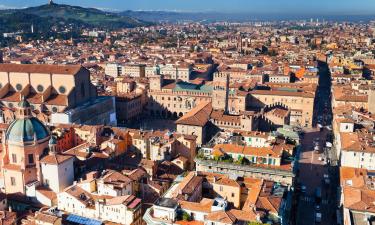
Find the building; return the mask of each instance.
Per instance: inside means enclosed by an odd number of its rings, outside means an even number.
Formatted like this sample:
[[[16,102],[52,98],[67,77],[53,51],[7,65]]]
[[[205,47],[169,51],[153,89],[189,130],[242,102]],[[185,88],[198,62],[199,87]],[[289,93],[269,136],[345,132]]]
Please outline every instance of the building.
[[[280,106],[290,111],[289,119],[291,125],[299,125],[305,127],[312,127],[313,123],[313,118],[315,95],[315,90],[312,92],[295,89],[283,88],[277,88],[274,90],[256,90],[250,91],[250,107],[255,108],[262,109],[266,107],[271,108],[275,106],[277,107]]]
[[[106,63],[105,70],[105,74],[107,75],[115,78],[122,75],[123,73],[122,68],[123,68],[120,64],[112,63],[108,63],[107,65]]]
[[[287,189],[280,185],[278,189],[274,182],[254,178],[237,176],[230,176],[218,173],[191,172],[186,176],[177,178],[172,186],[165,194],[162,198],[158,199],[151,208],[147,210],[143,218],[147,224],[184,224],[187,220],[193,223],[210,225],[211,224],[248,224],[251,222],[256,222],[271,221],[276,223],[281,221],[282,215],[286,209],[286,200],[283,196]],[[210,197],[202,197],[203,194]],[[177,216],[182,213],[183,217]]]
[[[59,209],[72,214],[88,218],[96,219],[104,222],[104,221],[126,225],[141,225],[141,199],[134,197],[136,196],[128,195],[120,196],[116,197],[96,195],[89,192],[76,185],[73,185],[62,192],[58,194],[58,209]]]
[[[56,147],[57,143],[56,138],[52,137],[49,142],[49,148],[50,150],[49,154],[41,159],[41,171],[43,175],[43,186],[50,188],[53,192],[58,193],[62,191],[67,187],[71,185],[74,181],[74,168],[73,164],[74,160],[74,157],[69,155],[64,155],[57,152]]]
[[[94,99],[91,99],[84,103],[73,108],[60,112],[52,113],[50,123],[55,124],[74,124],[97,125],[108,125],[115,126],[117,125],[116,102],[116,98],[112,96],[99,96]]]
[[[80,66],[37,65],[0,64],[0,69],[1,91],[0,102],[4,105],[12,108],[20,101],[22,97],[29,101],[33,109],[37,109],[41,111],[47,110],[54,113],[58,112],[62,112],[68,109],[74,108],[96,97],[96,92],[95,88],[90,81],[90,72],[86,69]]]
[[[291,81],[291,77],[286,75],[268,75],[269,81],[271,83],[290,83]]]
[[[368,110],[371,114],[375,114],[375,89],[374,87],[370,87],[370,89],[368,95]]]
[[[341,191],[340,206],[342,206],[343,212],[342,210],[343,222],[344,225],[359,224],[370,224],[374,222],[375,212],[375,206],[374,202],[375,198],[375,175],[374,170],[369,170],[356,168],[344,167],[340,167],[340,181]]]
[[[51,123],[73,123],[102,124],[111,124],[116,125],[115,102],[114,98],[108,97],[97,97],[96,89],[91,83],[89,70],[81,66],[42,65],[0,64],[0,102],[4,107],[13,108],[24,98],[29,102],[32,110],[37,110],[40,112],[48,112],[52,114],[49,119]]]
[[[340,154],[341,165],[346,167],[361,168],[372,170],[375,170],[375,146],[373,137],[373,133],[369,132],[365,130],[359,130],[355,132],[343,132],[339,134],[338,141],[337,149]]]
[[[125,64],[127,65],[123,65],[121,71],[122,71],[121,75],[133,77],[141,77],[141,78],[145,77],[145,71],[146,65],[142,64]]]
[[[1,170],[3,174],[5,194],[20,193],[26,195],[28,191],[34,189],[42,183],[43,179],[40,160],[45,156],[47,156],[49,151],[49,146],[50,134],[47,128],[37,119],[31,115],[31,105],[26,101],[24,100],[19,102],[17,110],[17,118],[11,123],[3,137],[2,166]]]
[[[26,100],[22,100],[18,105],[16,118],[9,126],[3,137],[3,146],[1,166],[2,176],[2,186],[6,194],[14,194],[22,198],[26,197],[31,204],[42,204],[48,206],[52,206],[57,204],[57,198],[56,194],[72,184],[74,179],[74,168],[73,163],[74,159],[72,156],[58,153],[56,148],[57,144],[56,139],[52,138],[48,129],[36,118],[31,115],[31,106]]]

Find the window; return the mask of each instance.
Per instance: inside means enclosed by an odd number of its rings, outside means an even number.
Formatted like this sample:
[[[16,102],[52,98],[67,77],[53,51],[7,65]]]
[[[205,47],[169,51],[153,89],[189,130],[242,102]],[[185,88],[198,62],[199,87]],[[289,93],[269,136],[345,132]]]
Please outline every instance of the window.
[[[29,165],[30,164],[34,164],[34,158],[33,154],[28,154]]]
[[[58,110],[57,107],[52,107],[52,111],[53,113],[57,113]]]
[[[220,191],[223,191],[223,186],[220,186]]]
[[[235,193],[232,193],[231,196],[234,197],[235,197]]]
[[[16,90],[21,91],[23,87],[21,84],[16,84]]]
[[[13,163],[17,163],[17,158],[16,154],[12,154],[12,161]]]
[[[37,85],[37,91],[39,92],[43,92],[44,91],[44,87],[41,85]]]
[[[59,91],[61,94],[65,94],[66,90],[67,89],[63,86],[61,86],[59,87]]]
[[[16,182],[15,177],[12,177],[10,178],[11,182],[11,186],[16,186]]]

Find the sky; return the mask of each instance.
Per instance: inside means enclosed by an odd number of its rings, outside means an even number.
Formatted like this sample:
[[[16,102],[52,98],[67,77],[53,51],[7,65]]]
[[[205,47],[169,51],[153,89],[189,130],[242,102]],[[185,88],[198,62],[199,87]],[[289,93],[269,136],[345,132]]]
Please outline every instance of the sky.
[[[208,11],[233,13],[238,12],[278,13],[291,14],[301,14],[305,13],[324,14],[352,14],[356,15],[361,14],[371,14],[375,16],[375,0],[53,0],[57,3],[76,5],[95,8],[120,11],[129,10],[150,10],[200,12]],[[0,0],[0,8],[14,8],[34,6],[44,4],[49,0]]]

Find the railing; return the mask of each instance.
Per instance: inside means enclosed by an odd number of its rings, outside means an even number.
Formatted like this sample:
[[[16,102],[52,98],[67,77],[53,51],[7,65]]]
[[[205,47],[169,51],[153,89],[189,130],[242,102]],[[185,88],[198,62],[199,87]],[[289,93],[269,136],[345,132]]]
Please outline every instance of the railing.
[[[173,223],[173,221],[160,219],[159,218],[155,218],[152,216],[153,212],[152,208],[148,208],[145,213],[143,217],[143,220],[149,225],[172,225]]]
[[[292,170],[284,170],[272,168],[264,168],[251,165],[237,165],[232,163],[222,162],[206,159],[201,159],[195,158],[195,162],[198,164],[201,164],[205,166],[209,166],[225,168],[226,169],[236,171],[242,171],[254,173],[263,173],[272,175],[276,175],[289,177],[293,177],[295,176]]]

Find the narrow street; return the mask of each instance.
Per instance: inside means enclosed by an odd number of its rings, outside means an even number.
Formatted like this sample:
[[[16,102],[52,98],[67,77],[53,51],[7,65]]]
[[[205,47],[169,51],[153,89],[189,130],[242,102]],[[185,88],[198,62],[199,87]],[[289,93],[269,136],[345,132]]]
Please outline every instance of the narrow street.
[[[335,214],[336,208],[336,188],[338,184],[336,159],[333,159],[335,154],[332,149],[326,147],[326,142],[331,142],[331,133],[330,128],[332,117],[332,112],[330,98],[331,80],[329,70],[325,63],[319,63],[319,69],[320,73],[319,84],[316,96],[314,118],[314,124],[324,126],[322,129],[317,128],[309,129],[305,129],[305,133],[301,143],[301,150],[298,163],[297,188],[298,201],[296,221],[296,225],[312,225],[316,224],[331,225],[336,224],[336,218]],[[321,220],[318,218],[317,213],[321,214]]]

